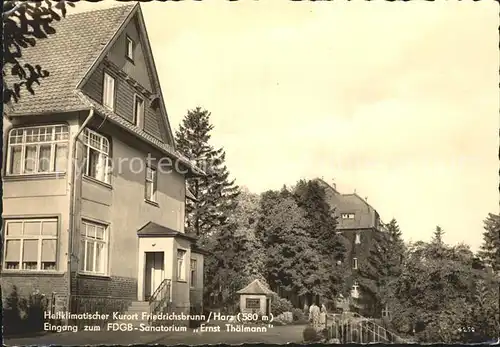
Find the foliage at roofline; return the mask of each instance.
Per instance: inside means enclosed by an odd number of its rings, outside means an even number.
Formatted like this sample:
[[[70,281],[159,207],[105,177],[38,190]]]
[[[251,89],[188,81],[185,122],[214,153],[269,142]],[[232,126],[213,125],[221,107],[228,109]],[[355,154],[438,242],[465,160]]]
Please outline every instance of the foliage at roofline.
[[[37,41],[41,39],[45,39],[57,32],[50,24],[54,21],[59,21],[66,16],[67,6],[74,7],[74,3],[64,1],[54,2],[47,0],[38,2],[31,2],[5,1],[3,6],[2,19],[4,23],[4,64],[2,67],[2,80],[4,85],[3,98],[3,103],[6,104],[13,101],[17,103],[23,88],[24,88],[34,95],[33,84],[40,84],[40,80],[49,76],[49,72],[35,62],[24,62],[22,59],[24,49],[35,46]],[[8,73],[18,77],[19,81],[9,85],[6,81],[5,77]]]

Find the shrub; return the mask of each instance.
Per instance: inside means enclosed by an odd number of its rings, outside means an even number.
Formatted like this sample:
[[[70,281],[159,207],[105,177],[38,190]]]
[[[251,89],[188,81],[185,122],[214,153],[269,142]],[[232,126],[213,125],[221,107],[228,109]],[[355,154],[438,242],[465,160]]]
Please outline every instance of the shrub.
[[[26,321],[26,325],[29,327],[30,331],[42,331],[44,327],[44,312],[48,307],[48,300],[45,295],[35,291],[34,293],[30,294],[28,302]]]
[[[44,294],[42,294],[37,291],[29,295],[28,299],[20,297],[16,286],[13,286],[12,291],[5,299],[4,305],[2,306],[4,334],[9,335],[42,331],[44,323],[44,311],[47,309],[48,301]]]
[[[293,321],[302,321],[307,320],[303,311],[303,310],[297,308],[293,308],[291,312],[292,312],[293,317]]]
[[[21,299],[18,294],[17,287],[13,285],[12,291],[5,299],[2,303],[2,310],[4,334],[15,334],[21,332],[22,322],[19,306]]]
[[[271,304],[271,311],[274,316],[277,316],[285,312],[292,311],[293,307],[292,303],[288,300],[284,298],[280,298],[280,297],[276,295],[272,297]]]
[[[321,338],[321,337],[312,326],[308,326],[304,329],[303,334],[303,338],[304,342],[315,342],[320,340]]]

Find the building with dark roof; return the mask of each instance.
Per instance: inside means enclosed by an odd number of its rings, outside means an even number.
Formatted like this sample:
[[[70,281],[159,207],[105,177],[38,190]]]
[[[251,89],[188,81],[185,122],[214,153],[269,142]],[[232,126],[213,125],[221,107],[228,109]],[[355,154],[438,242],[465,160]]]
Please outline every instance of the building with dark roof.
[[[364,199],[356,193],[344,194],[338,191],[335,184],[329,184],[322,179],[317,179],[317,181],[325,190],[326,198],[337,218],[337,231],[342,233],[348,242],[348,251],[346,261],[344,265],[349,275],[345,282],[352,284],[350,302],[353,303],[353,298],[358,299],[363,295],[359,281],[361,276],[358,270],[364,264],[369,261],[370,251],[374,245],[374,238],[376,233],[384,232],[385,228],[384,224],[381,220],[379,213]]]
[[[203,251],[195,246],[196,239],[185,235],[185,201],[191,195],[186,191],[185,178],[204,174],[176,149],[140,5],[135,4],[69,15],[53,25],[56,33],[23,50],[23,61],[40,65],[51,74],[34,87],[34,95],[24,90],[19,101],[7,106],[4,113],[3,204],[4,236],[3,282],[2,289],[5,293],[14,284],[24,296],[37,289],[44,294],[55,293],[70,310],[87,296],[101,296],[125,298],[148,305],[161,299],[177,311],[187,310],[196,302],[200,305],[203,286]],[[13,82],[13,77],[7,72],[6,81]]]

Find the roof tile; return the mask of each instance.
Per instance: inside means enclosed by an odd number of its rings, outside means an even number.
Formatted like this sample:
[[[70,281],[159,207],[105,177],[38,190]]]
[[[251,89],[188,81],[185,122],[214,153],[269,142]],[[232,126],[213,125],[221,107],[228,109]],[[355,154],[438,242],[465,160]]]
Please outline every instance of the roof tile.
[[[82,104],[80,100],[74,93],[75,88],[98,57],[134,7],[134,4],[93,11],[71,14],[57,22],[52,23],[56,33],[45,39],[37,40],[36,45],[23,50],[22,63],[39,64],[44,69],[48,71],[50,75],[40,81],[40,86],[34,85],[34,96],[23,88],[18,103],[12,103],[7,111],[8,114],[26,114],[69,111],[82,109]],[[17,76],[12,75],[7,70],[6,82],[10,84],[17,82]]]
[[[272,291],[265,286],[260,280],[256,279],[253,281],[248,285],[244,288],[238,291],[237,290],[237,294],[262,294],[269,295],[273,294],[273,291]]]

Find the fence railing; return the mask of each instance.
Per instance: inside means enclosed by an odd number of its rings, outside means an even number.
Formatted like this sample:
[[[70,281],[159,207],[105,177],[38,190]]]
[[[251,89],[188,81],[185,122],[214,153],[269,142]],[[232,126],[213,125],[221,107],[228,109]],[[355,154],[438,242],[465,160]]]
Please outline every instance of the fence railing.
[[[364,317],[356,313],[348,312],[349,313],[335,314],[328,315],[326,323],[327,335],[327,340],[336,339],[342,344],[351,343],[401,343],[405,342],[403,339],[385,328],[377,324],[373,320]]]
[[[135,299],[131,298],[103,296],[78,295],[71,295],[71,308],[72,314],[69,320],[70,320],[71,324],[76,325],[80,328],[91,325],[96,326],[105,327],[107,323],[114,321],[113,314],[115,313],[124,313]],[[80,316],[85,313],[92,314],[98,313],[101,317],[94,319],[90,318],[90,319]],[[107,319],[101,316],[105,314],[108,315]]]
[[[171,280],[169,279],[164,279],[152,295],[149,300],[150,316],[151,317],[156,314],[161,313],[165,313],[169,310],[170,306],[170,302]],[[148,323],[152,324],[154,323],[150,318]]]

